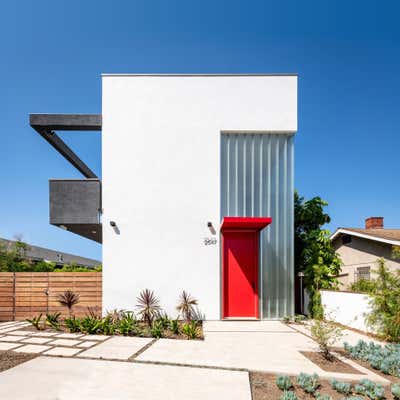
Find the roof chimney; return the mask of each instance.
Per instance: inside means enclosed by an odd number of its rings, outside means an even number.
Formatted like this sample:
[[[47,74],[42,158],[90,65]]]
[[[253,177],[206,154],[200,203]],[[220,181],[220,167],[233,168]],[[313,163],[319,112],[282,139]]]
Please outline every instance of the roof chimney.
[[[383,220],[385,218],[381,217],[370,217],[365,220],[365,229],[381,229],[384,227]]]

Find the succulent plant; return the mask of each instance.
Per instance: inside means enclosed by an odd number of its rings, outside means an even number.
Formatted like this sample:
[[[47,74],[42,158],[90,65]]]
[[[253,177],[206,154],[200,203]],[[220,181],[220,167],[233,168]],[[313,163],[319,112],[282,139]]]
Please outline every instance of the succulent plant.
[[[276,377],[276,384],[280,390],[286,391],[293,387],[293,385],[288,375],[281,375]]]
[[[280,398],[280,400],[298,400],[297,396],[296,395],[293,391],[284,391]]]
[[[396,400],[400,400],[400,383],[395,383],[397,384],[393,384],[391,388],[391,392],[393,396]]]
[[[347,382],[345,382],[337,381],[336,379],[332,379],[331,381],[331,385],[333,389],[340,393],[347,395],[349,395],[351,392],[351,384]]]
[[[297,379],[297,382],[302,389],[306,392],[312,394],[314,394],[316,390],[320,385],[319,383],[319,379],[318,375],[314,373],[313,375],[308,374],[304,373],[300,373],[300,374]]]

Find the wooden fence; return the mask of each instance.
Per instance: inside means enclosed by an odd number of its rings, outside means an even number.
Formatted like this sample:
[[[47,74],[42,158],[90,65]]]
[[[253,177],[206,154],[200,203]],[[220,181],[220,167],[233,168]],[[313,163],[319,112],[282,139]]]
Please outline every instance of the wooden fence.
[[[102,305],[102,273],[98,272],[68,272],[64,273],[52,272],[31,272],[25,273],[19,272],[15,273],[5,272],[0,272],[0,321],[23,320],[42,313],[46,313],[61,312],[63,316],[68,316],[68,310],[59,304],[57,300],[58,295],[69,289],[80,295],[80,300],[78,304],[74,306],[73,311],[74,315],[81,316],[87,312],[87,307],[91,307],[96,312],[101,313]]]

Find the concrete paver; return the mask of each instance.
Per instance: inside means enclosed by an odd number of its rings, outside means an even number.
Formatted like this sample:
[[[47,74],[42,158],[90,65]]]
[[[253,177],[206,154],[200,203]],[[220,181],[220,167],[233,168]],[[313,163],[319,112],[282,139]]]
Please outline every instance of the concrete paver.
[[[19,343],[10,343],[0,342],[0,351],[4,351],[11,350],[22,345]]]
[[[25,339],[29,338],[28,337],[18,336],[12,336],[8,335],[0,338],[1,343],[2,342],[6,341],[7,342],[16,342]]]
[[[75,339],[80,338],[84,336],[84,334],[78,333],[63,333],[61,334],[57,334],[56,338],[71,339]]]
[[[92,341],[84,341],[79,344],[75,346],[77,347],[82,348],[88,348],[93,346],[99,343],[100,342]]]
[[[51,348],[50,346],[42,345],[28,344],[21,347],[19,347],[13,350],[14,351],[18,352],[31,353],[40,353]]]
[[[109,338],[111,336],[101,335],[86,335],[79,338],[82,340],[102,341],[103,341]]]
[[[43,344],[47,343],[52,339],[48,338],[32,337],[25,339],[20,342],[31,344]]]
[[[80,340],[64,339],[55,339],[51,338],[52,340],[49,344],[57,346],[69,346],[71,347],[76,345],[80,343],[81,342]]]
[[[79,354],[80,357],[84,357],[104,359],[111,359],[126,360],[137,352],[153,340],[154,339],[149,338],[129,337],[114,337],[94,347]]]
[[[53,337],[59,334],[56,332],[37,331],[32,333],[31,336],[48,337]]]
[[[90,400],[131,399],[152,400],[156,399],[193,400],[215,399],[222,400],[250,400],[251,396],[248,376],[247,372],[217,370],[198,368],[189,368],[120,362],[67,358],[39,357],[35,359],[19,365],[0,374],[0,397],[9,400]]]
[[[73,356],[78,353],[81,349],[72,348],[64,347],[55,347],[51,349],[46,351],[43,353],[44,355],[63,356],[69,357]]]
[[[13,330],[15,331],[10,331],[11,336],[12,335],[21,336],[33,336],[31,335],[35,332],[20,330]]]

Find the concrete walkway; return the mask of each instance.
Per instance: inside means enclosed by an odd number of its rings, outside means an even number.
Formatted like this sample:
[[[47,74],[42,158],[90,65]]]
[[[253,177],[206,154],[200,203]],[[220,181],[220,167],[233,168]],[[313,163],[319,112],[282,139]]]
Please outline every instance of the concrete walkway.
[[[156,340],[149,338],[74,334],[40,331],[25,331],[26,322],[0,324],[0,350],[38,353],[40,357],[0,373],[0,398],[37,400],[82,398],[89,399],[139,398],[143,399],[160,397],[177,400],[184,399],[251,399],[248,370],[296,375],[301,372],[316,373],[323,378],[335,378],[343,380],[356,380],[367,378],[387,385],[389,381],[351,361],[346,361],[360,372],[353,374],[324,371],[303,355],[301,351],[317,351],[317,344],[308,336],[310,328],[306,325],[286,325],[277,321],[209,321],[204,323],[205,340],[185,340],[163,339]],[[351,340],[358,340],[361,335],[348,331]],[[362,339],[369,341],[367,336]]]
[[[39,357],[9,370],[0,373],[0,398],[10,400],[100,400],[129,399],[152,400],[157,399],[190,400],[251,400],[251,394],[248,373],[222,370],[153,365],[122,362],[105,361],[70,358]]]

